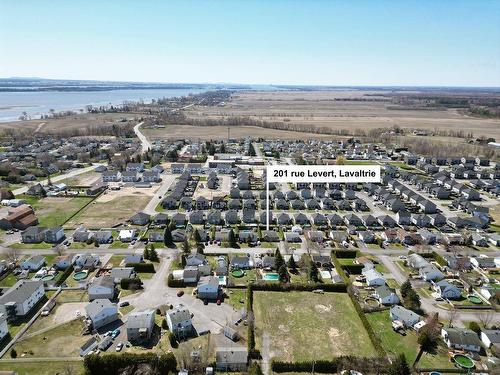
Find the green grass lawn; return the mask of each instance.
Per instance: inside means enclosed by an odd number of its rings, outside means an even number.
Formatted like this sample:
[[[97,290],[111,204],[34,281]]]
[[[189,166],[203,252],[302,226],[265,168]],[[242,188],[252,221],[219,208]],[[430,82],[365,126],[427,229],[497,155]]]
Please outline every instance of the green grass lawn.
[[[57,303],[81,302],[88,301],[87,291],[83,290],[64,290],[58,295],[57,299]]]
[[[125,257],[125,255],[112,255],[109,260],[106,264],[107,267],[119,267]]]
[[[125,249],[129,247],[130,243],[124,243],[120,241],[116,240],[108,247],[111,249]]]
[[[23,250],[21,249],[49,249],[53,248],[53,244],[45,243],[46,242],[43,242],[39,243],[15,243],[10,245],[11,248]]]
[[[123,316],[131,312],[135,307],[133,305],[129,305],[124,307],[119,308],[119,311],[121,314]]]
[[[70,218],[83,207],[90,202],[94,198],[82,197],[74,198],[56,197],[48,197],[37,200],[32,203],[33,208],[34,208],[40,224],[42,226],[48,227],[61,226]]]
[[[229,282],[231,282],[235,285],[246,285],[251,281],[255,281],[257,278],[255,269],[250,269],[252,270],[244,270],[245,273],[243,277],[237,278],[232,276],[230,271],[228,278]]]
[[[83,362],[81,361],[73,361],[69,362],[65,361],[54,361],[48,362],[43,361],[39,362],[0,362],[0,371],[14,371],[19,375],[43,375],[66,374],[80,375],[84,373]]]
[[[229,289],[228,292],[228,298],[223,299],[225,303],[227,303],[237,310],[240,310],[241,308],[246,306],[246,290],[244,289]],[[239,302],[243,299],[244,303]]]
[[[262,350],[263,334],[269,335],[271,356],[287,361],[299,361],[329,359],[333,356],[346,355],[375,356],[376,352],[347,293],[335,293],[317,294],[309,292],[259,292],[254,292],[255,331],[257,348]]]
[[[13,273],[9,273],[1,282],[0,280],[0,287],[10,287],[14,285],[17,281],[17,279],[14,275]]]
[[[54,357],[58,358],[65,357],[75,357],[79,356],[79,348],[90,337],[81,335],[84,326],[82,320],[74,320],[65,324],[56,327],[50,330],[23,340],[19,341],[14,345],[14,349],[18,352],[18,356],[26,352],[26,357]]]
[[[413,331],[407,331],[407,335],[403,336],[393,331],[390,317],[388,310],[365,314],[375,333],[380,339],[383,347],[388,354],[395,355],[404,353],[409,364],[412,365],[418,355],[419,347],[417,340],[417,334]],[[418,363],[418,367],[423,368],[453,368],[453,365],[449,363],[446,349],[441,342],[435,354],[424,353]]]

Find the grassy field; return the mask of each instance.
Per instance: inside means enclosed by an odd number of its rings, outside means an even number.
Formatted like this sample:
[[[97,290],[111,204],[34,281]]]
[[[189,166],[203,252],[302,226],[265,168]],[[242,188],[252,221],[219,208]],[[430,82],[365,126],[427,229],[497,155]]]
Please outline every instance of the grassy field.
[[[77,198],[48,197],[41,199],[32,201],[31,203],[35,211],[41,226],[49,227],[60,226],[64,224],[67,220],[77,212],[85,205],[93,199],[85,197]]]
[[[102,197],[93,202],[66,224],[69,227],[75,228],[82,225],[88,228],[108,228],[113,226],[118,223],[126,221],[133,215],[143,209],[151,197],[140,194],[135,195],[115,196],[111,199],[101,199]]]
[[[90,337],[81,335],[84,326],[81,320],[75,320],[56,327],[50,330],[32,337],[17,342],[14,346],[19,355],[25,353],[27,357],[75,357],[79,356],[79,348]]]
[[[380,339],[383,347],[389,354],[396,355],[401,353],[405,354],[407,360],[410,365],[414,362],[417,356],[419,348],[417,340],[417,336],[414,331],[407,331],[407,335],[403,336],[393,331],[388,311],[373,312],[365,315],[372,326],[375,333]],[[446,348],[442,342],[436,352],[432,354],[426,353],[422,356],[418,364],[419,368],[453,368],[453,366],[448,360]]]
[[[374,356],[376,352],[355,310],[349,297],[346,293],[336,293],[316,294],[308,292],[292,292],[288,293],[274,292],[254,292],[254,305],[256,341],[257,347],[262,351],[264,335],[268,335],[271,357],[276,357],[286,361],[298,361],[318,359],[328,359],[333,356],[344,355],[351,355]]]
[[[14,371],[19,375],[43,375],[66,374],[79,375],[83,374],[84,369],[83,366],[83,362],[79,361],[73,361],[69,362],[65,361],[55,361],[47,362],[43,361],[37,362],[24,362],[0,362],[0,371]]]
[[[326,128],[336,130],[365,131],[371,128],[388,128],[396,125],[402,128],[423,129],[432,132],[434,129],[472,131],[476,137],[482,135],[500,139],[500,120],[468,117],[454,109],[432,110],[406,109],[391,109],[391,100],[383,92],[347,90],[322,91],[240,92],[234,94],[224,107],[194,106],[185,111],[186,115],[194,119],[227,119],[233,117],[244,117],[259,121],[280,122],[293,126],[301,126],[307,128]],[[199,127],[179,125],[168,125],[163,129],[143,129],[146,135],[153,138],[160,137],[175,139],[187,138],[212,139],[218,136],[224,139],[227,135],[227,126],[213,126]],[[329,137],[309,131],[305,133],[259,128],[252,126],[232,126],[230,135],[236,138],[259,135],[266,139],[278,138],[287,139]],[[367,95],[388,101],[360,101]],[[461,142],[459,138],[441,137],[450,142]]]

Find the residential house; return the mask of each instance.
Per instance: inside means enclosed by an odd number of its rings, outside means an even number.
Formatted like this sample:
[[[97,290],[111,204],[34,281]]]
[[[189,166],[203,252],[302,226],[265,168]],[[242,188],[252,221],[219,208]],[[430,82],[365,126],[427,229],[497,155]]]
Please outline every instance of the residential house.
[[[433,284],[433,289],[438,293],[440,297],[451,300],[455,300],[460,299],[462,294],[459,288],[446,280],[442,280]]]
[[[42,280],[19,280],[11,287],[0,296],[0,313],[3,313],[6,317],[8,321],[27,315],[36,304],[44,297],[45,293]]]
[[[114,322],[119,319],[118,309],[117,305],[113,303],[108,299],[96,299],[91,302],[85,307],[86,315],[90,322],[94,330],[96,330],[110,323]]]
[[[197,298],[204,300],[214,300],[218,299],[220,293],[220,289],[219,282],[218,278],[213,276],[205,276],[199,280],[197,290]]]
[[[128,316],[126,327],[127,341],[134,343],[138,343],[150,340],[155,326],[155,310],[148,310],[137,312],[131,312]]]
[[[145,225],[149,223],[150,219],[150,215],[142,212],[139,212],[131,217],[129,220],[129,222],[135,225]]]
[[[44,234],[46,230],[46,228],[35,226],[31,226],[24,230],[21,234],[22,242],[25,243],[39,243],[43,242],[44,238]]]
[[[60,242],[65,238],[64,229],[59,226],[57,227],[48,228],[44,233],[44,240],[45,242],[55,244]]]
[[[376,297],[380,304],[387,305],[395,305],[399,303],[400,301],[399,297],[397,295],[395,290],[385,285],[383,285],[376,288],[374,293]]]
[[[98,277],[94,279],[87,289],[89,300],[90,301],[97,299],[106,299],[113,300],[117,292],[116,286],[113,280],[110,276],[104,275]]]
[[[482,330],[481,333],[480,337],[482,342],[486,348],[491,348],[492,345],[500,345],[500,329],[497,329],[493,330]]]
[[[411,328],[421,320],[420,316],[414,312],[402,306],[398,305],[391,306],[390,313],[389,313],[392,321],[398,321],[402,323],[406,328]]]
[[[23,270],[27,270],[31,271],[31,272],[40,270],[45,264],[45,257],[40,255],[34,255],[29,258],[21,263],[21,267]]]
[[[238,372],[246,372],[248,361],[248,351],[246,347],[234,346],[236,347],[220,347],[216,349],[216,369],[221,372],[237,371]]]
[[[460,350],[464,350],[474,352],[480,352],[482,347],[481,341],[478,336],[475,332],[469,329],[457,328],[450,328],[446,327],[441,329],[441,335],[448,347],[453,349]]]

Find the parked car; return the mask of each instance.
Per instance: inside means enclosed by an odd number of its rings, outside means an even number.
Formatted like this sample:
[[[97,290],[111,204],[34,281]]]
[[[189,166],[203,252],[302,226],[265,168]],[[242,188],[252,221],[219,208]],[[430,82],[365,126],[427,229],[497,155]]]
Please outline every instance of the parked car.
[[[123,301],[125,302],[121,302],[119,305],[119,307],[125,307],[130,305],[131,304],[127,301]]]
[[[180,290],[177,292],[177,297],[182,297],[184,295],[184,291]]]
[[[116,352],[120,352],[122,349],[124,345],[121,341],[116,347]]]
[[[116,330],[112,331],[111,336],[112,338],[116,338],[120,333],[120,329],[114,329]]]

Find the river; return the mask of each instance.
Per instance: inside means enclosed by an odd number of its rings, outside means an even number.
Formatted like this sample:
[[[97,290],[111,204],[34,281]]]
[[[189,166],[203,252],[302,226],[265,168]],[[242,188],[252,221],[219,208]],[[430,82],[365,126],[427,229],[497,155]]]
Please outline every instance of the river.
[[[140,101],[149,102],[153,99],[165,97],[166,98],[185,96],[191,94],[197,94],[206,91],[205,89],[123,89],[125,90],[64,92],[48,91],[26,92],[0,92],[0,122],[15,121],[25,112],[33,119],[37,119],[43,114],[48,114],[51,109],[57,112],[61,111],[70,110],[78,111],[85,110],[85,106],[90,105],[119,105],[126,101]]]

